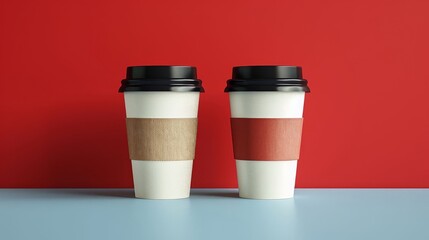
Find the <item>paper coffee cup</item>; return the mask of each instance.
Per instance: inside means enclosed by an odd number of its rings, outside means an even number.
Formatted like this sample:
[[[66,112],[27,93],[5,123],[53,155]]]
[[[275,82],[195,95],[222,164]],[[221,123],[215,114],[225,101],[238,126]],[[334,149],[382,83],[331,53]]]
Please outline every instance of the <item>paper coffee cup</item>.
[[[263,199],[275,199],[290,198],[294,196],[295,179],[300,150],[305,93],[309,91],[306,80],[302,79],[301,68],[292,66],[250,66],[246,67],[234,67],[233,72],[233,79],[229,80],[225,91],[229,93],[231,113],[231,125],[239,188],[239,196],[244,198]]]
[[[197,118],[200,92],[204,91],[201,80],[196,79],[196,68],[186,66],[141,66],[139,67],[128,67],[127,72],[127,79],[123,80],[120,92],[124,92],[126,112],[126,119],[129,153],[132,165],[135,194],[136,198],[161,199],[176,199],[189,197],[193,161],[195,153],[195,148],[197,128]]]

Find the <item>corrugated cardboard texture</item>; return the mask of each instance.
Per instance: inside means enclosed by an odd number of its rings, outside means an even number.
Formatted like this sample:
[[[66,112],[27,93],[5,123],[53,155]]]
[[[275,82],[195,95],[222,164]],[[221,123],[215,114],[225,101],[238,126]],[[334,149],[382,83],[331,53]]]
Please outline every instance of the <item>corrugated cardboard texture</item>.
[[[163,119],[131,118],[127,118],[127,129],[129,150],[130,158],[134,160],[190,160],[194,159],[197,128],[197,118]]]
[[[303,119],[299,118],[271,119],[234,118],[231,118],[231,122],[234,153],[235,159],[250,160],[295,160],[299,159]]]

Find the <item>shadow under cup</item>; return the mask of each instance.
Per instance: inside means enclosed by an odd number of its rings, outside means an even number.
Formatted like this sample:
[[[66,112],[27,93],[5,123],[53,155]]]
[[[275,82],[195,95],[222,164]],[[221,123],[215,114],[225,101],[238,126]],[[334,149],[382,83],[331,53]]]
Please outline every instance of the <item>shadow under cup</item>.
[[[176,199],[189,197],[193,162],[195,151],[197,128],[197,118],[200,92],[204,91],[201,80],[196,79],[196,68],[187,66],[139,66],[135,67],[128,67],[126,79],[122,81],[122,85],[119,91],[124,93],[126,112],[127,133],[130,158],[132,162],[135,196],[139,198],[158,199]]]
[[[291,66],[245,66],[233,68],[233,78],[228,80],[225,92],[229,92],[231,115],[231,126],[233,142],[234,157],[236,161],[239,190],[239,196],[244,198],[265,199],[293,198],[294,192],[297,164],[299,158],[303,120],[303,112],[305,93],[309,91],[306,80],[302,79],[301,67]]]

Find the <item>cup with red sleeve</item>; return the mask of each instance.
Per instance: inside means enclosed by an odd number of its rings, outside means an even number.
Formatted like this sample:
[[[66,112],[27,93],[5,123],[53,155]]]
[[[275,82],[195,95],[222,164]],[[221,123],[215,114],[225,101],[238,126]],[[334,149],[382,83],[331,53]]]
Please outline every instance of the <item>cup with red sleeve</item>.
[[[303,79],[301,66],[241,66],[233,68],[232,79],[228,80],[225,90],[229,95],[231,116],[231,126],[233,142],[234,157],[236,162],[239,191],[239,196],[243,198],[262,199],[277,199],[292,198],[294,195],[295,181],[300,151],[303,122],[303,113],[305,96],[310,90],[307,84],[307,80]]]

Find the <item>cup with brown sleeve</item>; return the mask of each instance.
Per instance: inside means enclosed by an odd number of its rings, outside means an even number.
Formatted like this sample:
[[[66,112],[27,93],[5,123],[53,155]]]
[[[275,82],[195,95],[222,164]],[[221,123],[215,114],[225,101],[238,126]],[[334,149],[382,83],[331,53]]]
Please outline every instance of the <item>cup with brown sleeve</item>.
[[[126,120],[129,154],[131,160],[135,193],[136,198],[159,199],[177,199],[189,197],[193,162],[195,154],[196,135],[197,131],[199,96],[204,91],[201,80],[197,79],[196,68],[189,66],[133,66],[127,68],[126,79],[122,80],[122,84],[119,91],[124,93],[126,113]]]
[[[310,91],[307,85],[307,81],[302,78],[302,68],[297,66],[242,66],[233,68],[232,79],[228,80],[225,92],[229,92],[234,157],[236,161],[237,173],[240,197],[258,199],[275,199],[290,198],[294,196],[295,181],[298,161],[300,153],[301,138],[303,123],[303,112],[305,93]]]

